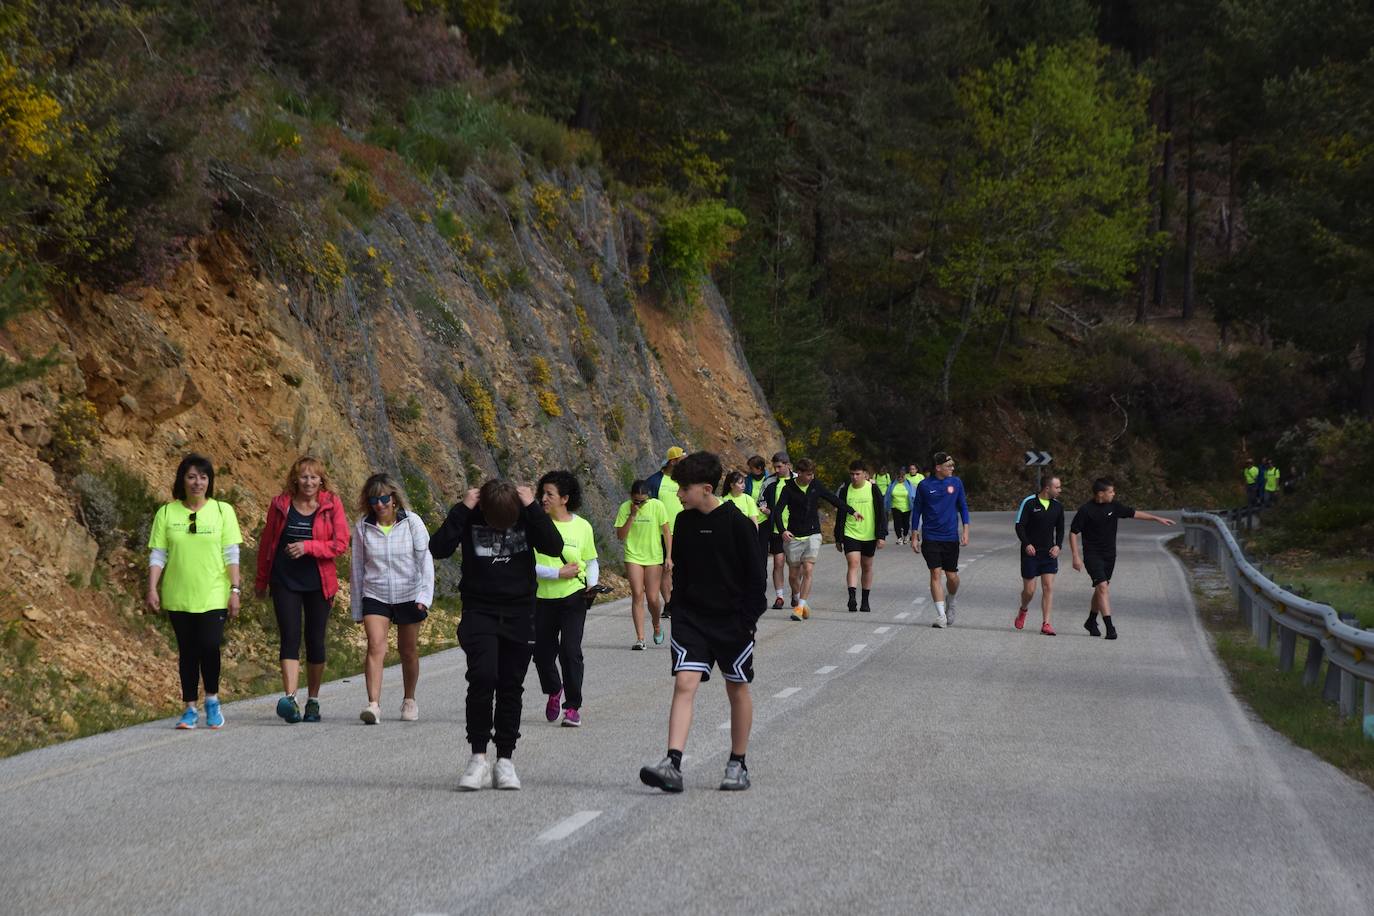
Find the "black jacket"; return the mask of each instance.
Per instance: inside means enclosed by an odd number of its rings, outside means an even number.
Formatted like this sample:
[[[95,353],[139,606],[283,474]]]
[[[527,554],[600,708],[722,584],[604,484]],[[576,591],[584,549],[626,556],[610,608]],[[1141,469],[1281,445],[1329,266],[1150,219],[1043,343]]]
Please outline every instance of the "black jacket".
[[[1022,553],[1027,545],[1034,545],[1038,553],[1057,546],[1062,548],[1065,531],[1065,519],[1062,505],[1058,499],[1051,499],[1048,509],[1041,505],[1037,494],[1032,494],[1024,499],[1020,505],[1015,520],[1015,530],[1022,547]]]
[[[854,514],[854,510],[845,503],[840,502],[836,495],[814,479],[804,492],[793,477],[782,489],[772,515],[774,530],[780,534],[787,529],[795,537],[806,537],[820,532],[819,500],[824,499],[845,515]],[[789,518],[785,527],[782,522],[784,514]]]
[[[441,527],[431,537],[428,550],[437,559],[449,558],[461,544],[462,552],[462,574],[459,587],[465,613],[471,611],[494,613],[533,613],[536,599],[535,551],[552,556],[562,556],[563,541],[552,521],[537,502],[523,507],[515,525],[508,530],[487,526],[480,506],[471,510],[461,502],[453,506]]]
[[[884,510],[884,495],[876,483],[869,482],[873,495],[873,513],[875,520],[875,540],[885,540],[888,536],[888,525],[887,514]],[[835,521],[834,536],[835,542],[840,542],[844,537],[845,524],[847,519],[847,513],[837,513]],[[848,505],[847,498],[849,482],[840,486],[836,495],[840,502]]]
[[[682,614],[715,617],[739,615],[751,629],[767,606],[765,564],[755,525],[731,502],[723,502],[709,514],[688,508],[678,515],[674,525],[672,557],[673,563],[673,586],[671,604],[675,616]]]

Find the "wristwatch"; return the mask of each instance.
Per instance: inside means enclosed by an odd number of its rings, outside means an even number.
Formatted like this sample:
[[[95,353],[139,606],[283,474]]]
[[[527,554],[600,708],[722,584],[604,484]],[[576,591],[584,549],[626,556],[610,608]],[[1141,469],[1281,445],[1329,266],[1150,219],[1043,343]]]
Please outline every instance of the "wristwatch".
[[[241,588],[237,585],[232,585],[230,590],[232,593],[239,594],[241,593]]]

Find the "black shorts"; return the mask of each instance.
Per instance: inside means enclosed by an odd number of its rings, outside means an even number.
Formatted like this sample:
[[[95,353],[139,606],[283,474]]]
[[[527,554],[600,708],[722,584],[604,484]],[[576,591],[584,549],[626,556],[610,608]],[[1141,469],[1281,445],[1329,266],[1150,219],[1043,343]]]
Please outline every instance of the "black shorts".
[[[1043,575],[1052,575],[1058,573],[1058,558],[1050,557],[1047,550],[1038,552],[1035,556],[1025,555],[1023,547],[1021,557],[1021,575],[1023,580],[1029,580],[1036,579]]]
[[[877,540],[858,540],[845,537],[843,540],[843,545],[844,553],[858,552],[863,557],[871,558],[875,556]]]
[[[1094,586],[1110,581],[1113,574],[1116,558],[1115,554],[1108,555],[1084,553],[1083,558],[1084,567]]]
[[[784,549],[782,535],[774,531],[768,536],[768,551],[769,555],[784,554]]]
[[[957,573],[960,545],[959,541],[935,541],[927,538],[921,541],[921,554],[930,570],[941,569],[947,572]]]
[[[387,604],[369,597],[364,597],[363,604],[363,615],[377,615],[386,617],[398,625],[417,624],[425,620],[428,615],[427,610],[420,609],[415,601]]]
[[[703,682],[709,680],[712,665],[719,666],[722,676],[728,681],[736,683],[751,683],[754,678],[753,662],[754,632],[739,616],[711,617],[694,616],[691,612],[676,608],[671,623],[671,667],[674,675],[680,671],[696,671],[701,673]]]

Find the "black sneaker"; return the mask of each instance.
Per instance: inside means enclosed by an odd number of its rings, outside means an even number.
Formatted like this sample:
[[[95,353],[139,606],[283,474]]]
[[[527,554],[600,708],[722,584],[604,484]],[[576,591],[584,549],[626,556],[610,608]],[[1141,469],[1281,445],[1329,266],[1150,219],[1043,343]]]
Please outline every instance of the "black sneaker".
[[[671,757],[666,757],[656,765],[651,767],[642,767],[639,774],[640,781],[648,786],[657,788],[670,793],[678,793],[683,791],[683,779],[681,771],[673,764]]]
[[[858,606],[852,599],[848,604],[847,610],[851,613],[855,613],[858,612]]]
[[[1089,618],[1083,625],[1084,629],[1093,637],[1100,637],[1102,634],[1097,622],[1094,618]]]
[[[315,722],[317,723],[321,721],[319,700],[315,698],[308,698],[304,711],[302,722]]]
[[[1114,626],[1109,626],[1107,630],[1106,629],[1105,639],[1110,640],[1116,640],[1118,637],[1117,631]]]
[[[868,603],[862,603],[859,608],[859,612],[864,613],[871,613],[871,608]]]
[[[671,618],[671,612],[669,607],[665,606],[661,612],[660,619],[666,620]]]

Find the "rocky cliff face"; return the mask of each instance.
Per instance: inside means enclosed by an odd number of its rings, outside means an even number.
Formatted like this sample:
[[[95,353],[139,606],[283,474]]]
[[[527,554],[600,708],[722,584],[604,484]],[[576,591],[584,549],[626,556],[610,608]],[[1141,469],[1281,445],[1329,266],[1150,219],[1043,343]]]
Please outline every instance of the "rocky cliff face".
[[[714,449],[739,466],[747,454],[779,447],[782,438],[745,360],[724,305],[711,289],[693,319],[670,319],[643,294],[647,255],[644,226],[632,209],[614,206],[593,173],[535,175],[499,192],[476,177],[392,204],[369,220],[325,233],[308,231],[275,250],[225,234],[194,240],[180,266],[156,286],[109,293],[76,289],[55,307],[11,323],[0,341],[11,353],[56,350],[63,364],[39,381],[0,392],[0,471],[9,497],[0,508],[0,548],[7,565],[0,619],[37,641],[37,661],[150,700],[174,696],[174,667],[156,658],[167,642],[135,609],[144,568],[134,531],[121,547],[100,543],[72,479],[80,468],[119,467],[165,501],[178,458],[191,449],[209,455],[217,467],[216,493],[235,502],[251,540],[294,458],[306,452],[322,457],[350,508],[366,475],[384,469],[402,480],[414,507],[433,523],[465,488],[497,474],[531,482],[547,469],[571,468],[587,488],[583,514],[593,522],[607,556],[617,556],[610,522],[630,480],[653,472],[668,445]]]

